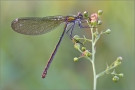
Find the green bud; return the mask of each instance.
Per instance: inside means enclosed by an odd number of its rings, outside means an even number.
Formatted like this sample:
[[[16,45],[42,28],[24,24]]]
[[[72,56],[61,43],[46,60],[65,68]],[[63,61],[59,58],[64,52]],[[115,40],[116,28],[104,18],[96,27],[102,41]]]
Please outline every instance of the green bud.
[[[119,79],[119,77],[117,76],[115,76],[111,79],[115,82],[117,82]]]
[[[90,51],[89,53],[89,50],[86,50],[85,53],[86,56],[89,57],[92,55]]]
[[[80,40],[80,37],[77,35],[76,34],[73,38],[76,40]]]
[[[82,51],[85,51],[86,49],[86,47],[82,47]]]
[[[102,10],[98,10],[98,15],[100,15],[104,12]]]
[[[108,28],[105,32],[105,33],[110,34],[111,32],[110,28],[109,30]]]
[[[119,62],[123,61],[122,60],[122,57],[118,57],[117,60]]]
[[[101,25],[102,23],[102,21],[100,20],[98,20],[98,25]]]
[[[87,18],[89,14],[88,13],[86,10],[83,14],[84,17]]]
[[[117,66],[121,64],[121,62],[115,61],[114,66]]]
[[[75,43],[74,46],[75,49],[80,49],[80,43]]]
[[[74,62],[78,61],[78,58],[76,56],[74,59]]]
[[[120,65],[121,63],[122,62],[118,62],[117,65]]]
[[[118,77],[124,77],[124,74],[122,73],[118,75],[120,76]]]
[[[73,43],[77,43],[80,39],[81,38],[77,35],[75,35],[72,39]]]
[[[122,58],[123,57],[118,57],[115,62],[114,65],[117,66],[121,64]]]

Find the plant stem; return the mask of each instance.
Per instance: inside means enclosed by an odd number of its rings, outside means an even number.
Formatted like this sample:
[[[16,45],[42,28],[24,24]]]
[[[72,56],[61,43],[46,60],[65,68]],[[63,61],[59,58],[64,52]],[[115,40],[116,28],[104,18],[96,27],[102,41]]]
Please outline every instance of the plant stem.
[[[94,37],[93,28],[91,28],[92,41],[92,60],[91,60],[93,71],[94,82],[93,85],[93,90],[96,90],[97,80],[96,73],[95,64],[94,60],[95,62],[95,42]]]
[[[93,73],[94,81],[93,86],[93,90],[96,90],[97,81],[96,72],[95,65],[94,61],[92,61]]]
[[[97,78],[105,74],[107,71],[106,70],[102,72],[98,74],[97,73]],[[109,71],[115,68],[117,66],[114,66],[110,68],[107,70]]]

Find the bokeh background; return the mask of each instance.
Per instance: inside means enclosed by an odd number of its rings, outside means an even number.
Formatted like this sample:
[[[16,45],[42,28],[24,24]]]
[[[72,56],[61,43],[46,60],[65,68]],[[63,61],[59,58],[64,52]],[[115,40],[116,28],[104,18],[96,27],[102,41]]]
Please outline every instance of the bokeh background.
[[[77,14],[78,12],[82,12],[87,11],[91,14],[96,12],[99,10],[103,10],[102,19],[103,25],[99,26],[99,30],[104,30],[108,29],[108,28],[112,30],[111,34],[107,35],[108,34],[103,34],[96,46],[97,53],[96,54],[96,68],[98,73],[106,69],[106,63],[111,64],[119,56],[123,57],[122,65],[121,65],[115,69],[117,73],[124,73],[124,78],[121,78],[116,84],[112,80],[112,75],[105,75],[99,78],[97,82],[97,90],[134,90],[135,88],[134,83],[135,85],[135,77],[134,40],[134,1],[77,1],[73,0],[69,1],[63,1],[58,1],[1,1],[0,20],[1,24],[0,35],[0,62],[1,60],[0,69],[0,86],[1,90],[66,90],[64,89],[71,90],[75,89],[84,90],[92,90],[93,86],[93,76],[91,64],[88,60],[84,59],[80,59],[78,62],[74,62],[73,59],[75,57],[79,57],[80,53],[75,49],[73,47],[73,43],[66,34],[50,67],[46,78],[42,80],[41,75],[43,70],[63,30],[64,24],[60,26],[52,32],[42,35],[36,36],[32,36],[24,35],[14,32],[11,27],[11,22],[15,19],[19,17],[41,17],[57,15],[64,15],[64,16],[72,14]],[[91,38],[91,34],[89,29],[80,29],[76,24],[73,34],[76,35],[76,34],[81,36],[81,38],[84,34],[87,38]],[[88,42],[87,47],[89,48],[92,46]]]

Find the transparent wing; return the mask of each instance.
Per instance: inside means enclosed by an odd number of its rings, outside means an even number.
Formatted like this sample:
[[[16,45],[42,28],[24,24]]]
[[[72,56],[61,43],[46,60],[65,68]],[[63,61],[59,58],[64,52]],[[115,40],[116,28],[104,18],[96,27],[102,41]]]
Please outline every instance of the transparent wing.
[[[62,16],[51,16],[47,17],[42,17],[44,18],[37,17],[33,17],[19,18],[15,19],[11,24],[12,29],[17,32],[22,34],[31,35],[38,35],[46,33],[52,30],[58,26],[62,23],[63,23],[65,18]]]

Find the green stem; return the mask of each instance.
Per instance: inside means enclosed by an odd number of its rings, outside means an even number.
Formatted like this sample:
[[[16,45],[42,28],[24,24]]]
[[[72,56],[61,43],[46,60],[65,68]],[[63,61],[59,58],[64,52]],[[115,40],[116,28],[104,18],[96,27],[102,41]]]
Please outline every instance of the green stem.
[[[93,60],[92,62],[93,71],[94,81],[93,86],[93,90],[96,90],[97,80],[96,73],[95,64]]]
[[[97,78],[105,74],[106,72],[111,70],[115,68],[116,67],[118,66],[114,66],[110,68],[109,69],[102,72],[98,74],[97,73]]]
[[[97,80],[96,73],[95,64],[94,60],[95,62],[95,44],[94,40],[95,42],[94,37],[93,28],[91,28],[92,41],[92,60],[91,60],[93,71],[94,82],[93,85],[93,90],[96,90]]]

